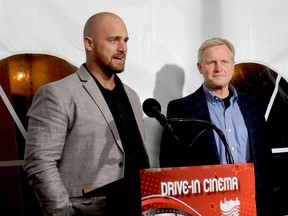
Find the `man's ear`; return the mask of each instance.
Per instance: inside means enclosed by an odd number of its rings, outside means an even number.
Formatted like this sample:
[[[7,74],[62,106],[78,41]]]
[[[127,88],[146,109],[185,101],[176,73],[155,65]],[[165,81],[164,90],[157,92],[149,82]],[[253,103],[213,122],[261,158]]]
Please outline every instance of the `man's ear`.
[[[199,72],[202,74],[202,67],[200,63],[197,63],[197,67]]]
[[[91,38],[87,36],[85,36],[83,40],[86,51],[87,50],[91,51],[93,46],[93,42],[92,38]]]

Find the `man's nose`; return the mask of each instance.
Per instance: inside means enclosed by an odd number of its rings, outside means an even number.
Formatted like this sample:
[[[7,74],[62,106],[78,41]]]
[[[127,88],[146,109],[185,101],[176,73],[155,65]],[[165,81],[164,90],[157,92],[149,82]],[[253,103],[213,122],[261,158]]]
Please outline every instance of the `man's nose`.
[[[124,52],[128,51],[127,50],[127,43],[124,41],[119,41],[118,46],[118,50]]]
[[[215,62],[214,69],[214,70],[219,71],[223,70],[222,69],[222,67],[221,62]]]

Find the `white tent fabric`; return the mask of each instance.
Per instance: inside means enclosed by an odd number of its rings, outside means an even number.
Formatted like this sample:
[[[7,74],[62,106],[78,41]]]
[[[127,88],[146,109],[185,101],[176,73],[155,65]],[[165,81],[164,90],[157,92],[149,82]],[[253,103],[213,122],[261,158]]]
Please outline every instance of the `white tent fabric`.
[[[137,91],[142,102],[147,98],[152,97],[160,99],[163,114],[168,101],[174,98],[186,95],[195,90],[202,82],[202,78],[199,74],[196,67],[197,49],[203,41],[211,37],[222,37],[228,39],[236,46],[236,62],[258,62],[271,68],[287,80],[288,76],[288,69],[286,61],[288,57],[288,29],[285,23],[288,19],[288,1],[284,0],[179,0],[147,0],[143,1],[127,0],[85,0],[81,1],[77,0],[0,0],[0,60],[16,54],[31,53],[50,54],[66,60],[76,66],[80,66],[85,60],[85,55],[82,40],[82,32],[85,21],[96,12],[105,11],[114,12],[121,16],[127,25],[130,39],[128,45],[128,57],[125,72],[120,75],[121,79]],[[161,129],[150,129],[158,127],[154,120],[146,120],[147,125],[151,125],[155,127],[147,127],[147,140],[151,143],[158,143]],[[149,151],[157,158],[158,145],[150,144]],[[157,159],[152,158],[152,165],[157,167]]]

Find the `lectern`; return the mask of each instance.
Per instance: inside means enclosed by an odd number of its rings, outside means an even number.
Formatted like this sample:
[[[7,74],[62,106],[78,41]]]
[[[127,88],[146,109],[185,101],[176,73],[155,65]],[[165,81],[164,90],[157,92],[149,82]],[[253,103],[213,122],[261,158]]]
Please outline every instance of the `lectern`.
[[[181,216],[207,215],[212,216],[227,215],[239,215],[256,216],[255,188],[254,167],[253,163],[245,163],[243,164],[213,165],[209,166],[199,166],[183,167],[165,168],[143,169],[138,174],[121,179],[84,194],[84,196],[90,197],[99,196],[106,196],[107,206],[107,215],[144,216],[178,215]]]

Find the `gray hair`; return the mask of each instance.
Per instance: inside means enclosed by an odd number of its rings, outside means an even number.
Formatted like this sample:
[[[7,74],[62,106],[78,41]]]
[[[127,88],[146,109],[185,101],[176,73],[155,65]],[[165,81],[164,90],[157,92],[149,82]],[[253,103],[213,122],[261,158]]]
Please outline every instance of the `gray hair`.
[[[198,50],[198,63],[201,63],[203,56],[203,52],[208,48],[214,46],[226,45],[229,49],[231,52],[231,56],[233,63],[235,59],[235,51],[234,47],[232,43],[225,39],[219,38],[211,38],[202,43],[202,44]]]

